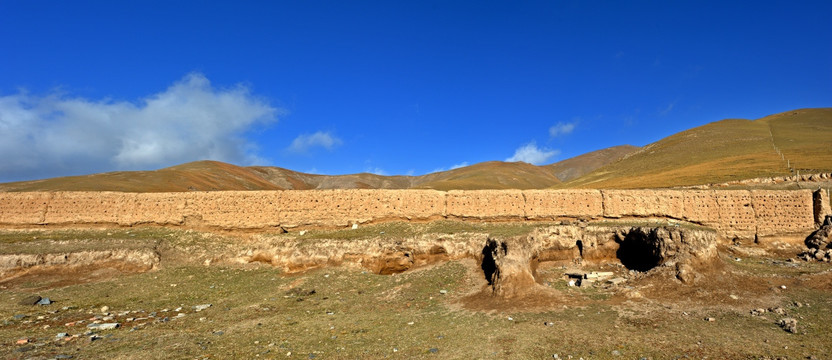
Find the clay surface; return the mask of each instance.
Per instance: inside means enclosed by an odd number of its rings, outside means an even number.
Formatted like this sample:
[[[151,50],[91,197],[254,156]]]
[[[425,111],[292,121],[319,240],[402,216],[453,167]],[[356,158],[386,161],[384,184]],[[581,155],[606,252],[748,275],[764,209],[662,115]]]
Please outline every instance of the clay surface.
[[[48,193],[0,193],[0,224],[5,226],[92,224],[127,226],[145,224],[228,229],[248,229],[324,227],[340,227],[388,221],[425,221],[447,218],[481,221],[510,221],[578,219],[583,220],[642,218],[678,219],[714,228],[725,239],[747,239],[804,234],[815,229],[818,218],[829,212],[826,194],[814,194],[809,190],[782,191],[746,190],[494,190],[468,191],[398,190],[299,190],[295,191],[232,191],[177,193],[62,192]]]

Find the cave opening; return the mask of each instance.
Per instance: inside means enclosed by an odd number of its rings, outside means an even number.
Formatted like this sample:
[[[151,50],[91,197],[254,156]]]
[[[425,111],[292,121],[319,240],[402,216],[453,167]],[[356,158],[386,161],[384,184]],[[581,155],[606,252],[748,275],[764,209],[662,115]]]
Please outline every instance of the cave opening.
[[[615,255],[627,269],[643,272],[649,271],[662,263],[662,258],[660,254],[659,242],[655,233],[651,232],[647,233],[639,230],[634,229],[628,233],[623,239],[615,239],[619,243],[619,247]]]
[[[497,265],[495,258],[501,256],[499,255],[505,256],[508,250],[506,243],[498,242],[492,239],[488,239],[482,250],[482,259],[481,268],[486,279],[488,281],[488,285],[494,285],[494,282],[499,279],[500,275],[499,267]],[[498,253],[502,252],[502,254]]]
[[[579,252],[579,255],[582,259],[583,257],[583,244],[581,240],[577,240],[576,242],[576,246]]]

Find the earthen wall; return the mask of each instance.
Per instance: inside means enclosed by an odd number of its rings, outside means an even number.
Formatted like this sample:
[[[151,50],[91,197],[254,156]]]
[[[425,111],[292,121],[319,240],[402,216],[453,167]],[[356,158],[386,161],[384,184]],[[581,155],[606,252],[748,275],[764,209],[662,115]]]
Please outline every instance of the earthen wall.
[[[0,193],[0,224],[20,226],[27,225],[110,224],[126,226],[142,224],[199,226],[228,229],[252,229],[276,227],[338,227],[364,223],[394,220],[429,220],[445,218],[480,220],[534,220],[628,218],[668,218],[688,221],[715,228],[725,238],[749,238],[804,233],[813,230],[817,205],[810,190],[785,191],[741,190],[489,190],[467,191],[404,190],[308,190],[304,191],[238,191],[171,193],[128,193],[104,192]]]

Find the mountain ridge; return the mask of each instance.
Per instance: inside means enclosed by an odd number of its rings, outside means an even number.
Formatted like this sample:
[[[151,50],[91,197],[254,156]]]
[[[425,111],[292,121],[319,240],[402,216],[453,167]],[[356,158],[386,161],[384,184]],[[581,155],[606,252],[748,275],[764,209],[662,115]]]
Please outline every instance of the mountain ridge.
[[[309,174],[273,166],[254,166],[244,167],[212,160],[202,160],[150,171],[122,171],[0,184],[0,191],[94,191],[161,192],[237,190],[380,189],[426,189],[449,190],[496,189],[590,188],[655,188],[697,185],[764,177],[785,176],[801,171],[832,171],[832,108],[791,110],[754,120],[740,119],[726,119],[713,122],[677,133],[645,146],[620,145],[594,151],[547,165],[538,166],[522,162],[489,161],[455,169],[416,176],[399,175],[387,176],[365,173],[341,175]]]

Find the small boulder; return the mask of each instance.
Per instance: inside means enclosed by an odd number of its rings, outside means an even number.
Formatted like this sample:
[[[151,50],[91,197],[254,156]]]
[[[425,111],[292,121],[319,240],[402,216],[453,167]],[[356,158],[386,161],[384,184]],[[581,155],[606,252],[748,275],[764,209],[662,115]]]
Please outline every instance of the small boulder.
[[[784,315],[786,314],[785,309],[784,309],[780,307],[777,307],[769,309],[770,312],[775,313],[779,315]]]
[[[810,248],[815,249],[821,249],[829,247],[830,241],[832,241],[832,224],[828,224],[828,220],[825,224],[811,234],[805,240],[805,245]]]
[[[101,330],[111,330],[120,327],[120,323],[104,323],[96,324],[95,323],[87,325],[87,328]]]
[[[19,305],[29,305],[29,306],[38,304],[38,302],[42,300],[41,296],[36,295],[33,295],[25,297],[19,301]]]
[[[785,318],[780,320],[779,320],[777,324],[786,331],[790,333],[796,333],[797,331],[797,320],[793,318]]]
[[[48,298],[42,298],[36,303],[39,305],[48,305],[52,304],[52,301]]]
[[[693,283],[696,277],[696,274],[691,265],[686,263],[680,262],[676,264],[676,277],[683,283],[688,284]]]

